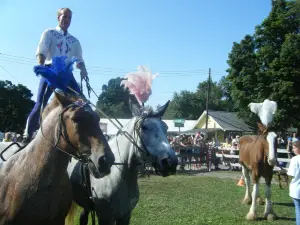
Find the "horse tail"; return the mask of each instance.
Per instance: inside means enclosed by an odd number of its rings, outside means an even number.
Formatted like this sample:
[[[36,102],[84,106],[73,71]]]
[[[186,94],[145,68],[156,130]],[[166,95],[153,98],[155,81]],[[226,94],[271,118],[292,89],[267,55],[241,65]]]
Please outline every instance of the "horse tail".
[[[66,218],[65,219],[65,225],[74,225],[74,218],[79,207],[74,201],[73,201],[70,208]]]

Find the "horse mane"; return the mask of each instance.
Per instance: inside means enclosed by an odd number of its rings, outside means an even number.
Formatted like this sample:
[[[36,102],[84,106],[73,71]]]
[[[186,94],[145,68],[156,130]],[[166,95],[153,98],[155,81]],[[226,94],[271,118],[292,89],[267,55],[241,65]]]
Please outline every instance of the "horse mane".
[[[57,99],[56,98],[55,96],[52,101],[47,105],[43,111],[41,117],[43,121],[46,117],[52,110],[53,109],[59,106],[59,103]]]
[[[268,129],[269,130],[267,126],[263,125],[261,122],[257,122],[258,130],[258,131],[260,135],[264,135],[268,133]]]

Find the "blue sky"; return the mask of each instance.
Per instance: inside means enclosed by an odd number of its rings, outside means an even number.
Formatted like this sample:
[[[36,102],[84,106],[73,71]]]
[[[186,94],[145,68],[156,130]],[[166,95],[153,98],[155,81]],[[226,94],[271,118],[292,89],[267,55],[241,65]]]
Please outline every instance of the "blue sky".
[[[66,1],[48,0],[39,1],[35,0],[0,0],[0,9],[1,32],[0,41],[0,80],[8,79],[15,83],[21,83],[31,89],[34,95],[34,101],[37,89],[38,79],[32,71],[35,61],[35,51],[42,32],[47,28],[55,27],[57,25],[56,14],[57,9],[61,7],[70,7],[73,12],[73,18],[69,32],[80,40],[83,50],[83,55],[87,66],[92,87],[100,94],[102,85],[107,84],[108,80],[118,76],[122,77],[127,73],[136,70],[139,65],[148,66],[153,72],[160,74],[154,79],[152,94],[146,104],[152,105],[163,104],[172,97],[175,91],[187,90],[195,91],[198,83],[208,78],[208,68],[212,69],[212,80],[217,81],[226,74],[228,54],[231,50],[234,41],[239,41],[247,34],[253,34],[256,25],[260,24],[268,15],[271,9],[271,0],[185,0],[106,0]],[[79,73],[75,71],[75,76],[79,81]],[[96,97],[91,97],[92,102],[96,103]]]

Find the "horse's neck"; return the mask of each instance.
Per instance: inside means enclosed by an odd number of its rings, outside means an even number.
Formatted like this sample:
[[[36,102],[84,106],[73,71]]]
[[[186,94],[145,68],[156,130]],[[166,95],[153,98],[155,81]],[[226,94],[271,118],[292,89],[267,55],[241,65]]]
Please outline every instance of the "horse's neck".
[[[123,165],[113,165],[111,172],[107,179],[112,179],[115,187],[115,191],[119,187],[121,182],[126,182],[129,184],[133,184],[137,178],[137,162],[135,151],[135,147],[123,134],[119,134],[109,141],[109,144],[114,154],[115,158],[115,162]],[[123,130],[128,132],[134,138],[134,125],[135,119],[132,119]]]
[[[120,134],[114,137],[109,143],[113,152],[115,156],[116,162],[118,162],[126,164],[131,168],[135,165],[133,161],[136,161],[135,146],[129,141],[127,137],[126,137],[122,134]],[[134,117],[123,129],[123,131],[127,132],[133,139],[136,139],[135,131],[135,127],[134,127],[136,120]],[[138,140],[133,140],[136,141]]]

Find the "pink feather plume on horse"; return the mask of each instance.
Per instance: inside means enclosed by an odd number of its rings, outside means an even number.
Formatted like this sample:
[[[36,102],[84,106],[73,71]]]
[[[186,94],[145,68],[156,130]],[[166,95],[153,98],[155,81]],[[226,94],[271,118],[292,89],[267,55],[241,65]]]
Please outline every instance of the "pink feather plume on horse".
[[[152,92],[151,88],[153,79],[158,75],[156,74],[152,74],[151,71],[146,68],[142,66],[138,66],[138,71],[129,73],[125,76],[126,80],[121,81],[121,87],[123,84],[125,89],[128,88],[131,95],[132,94],[133,94],[141,105],[147,101]]]

